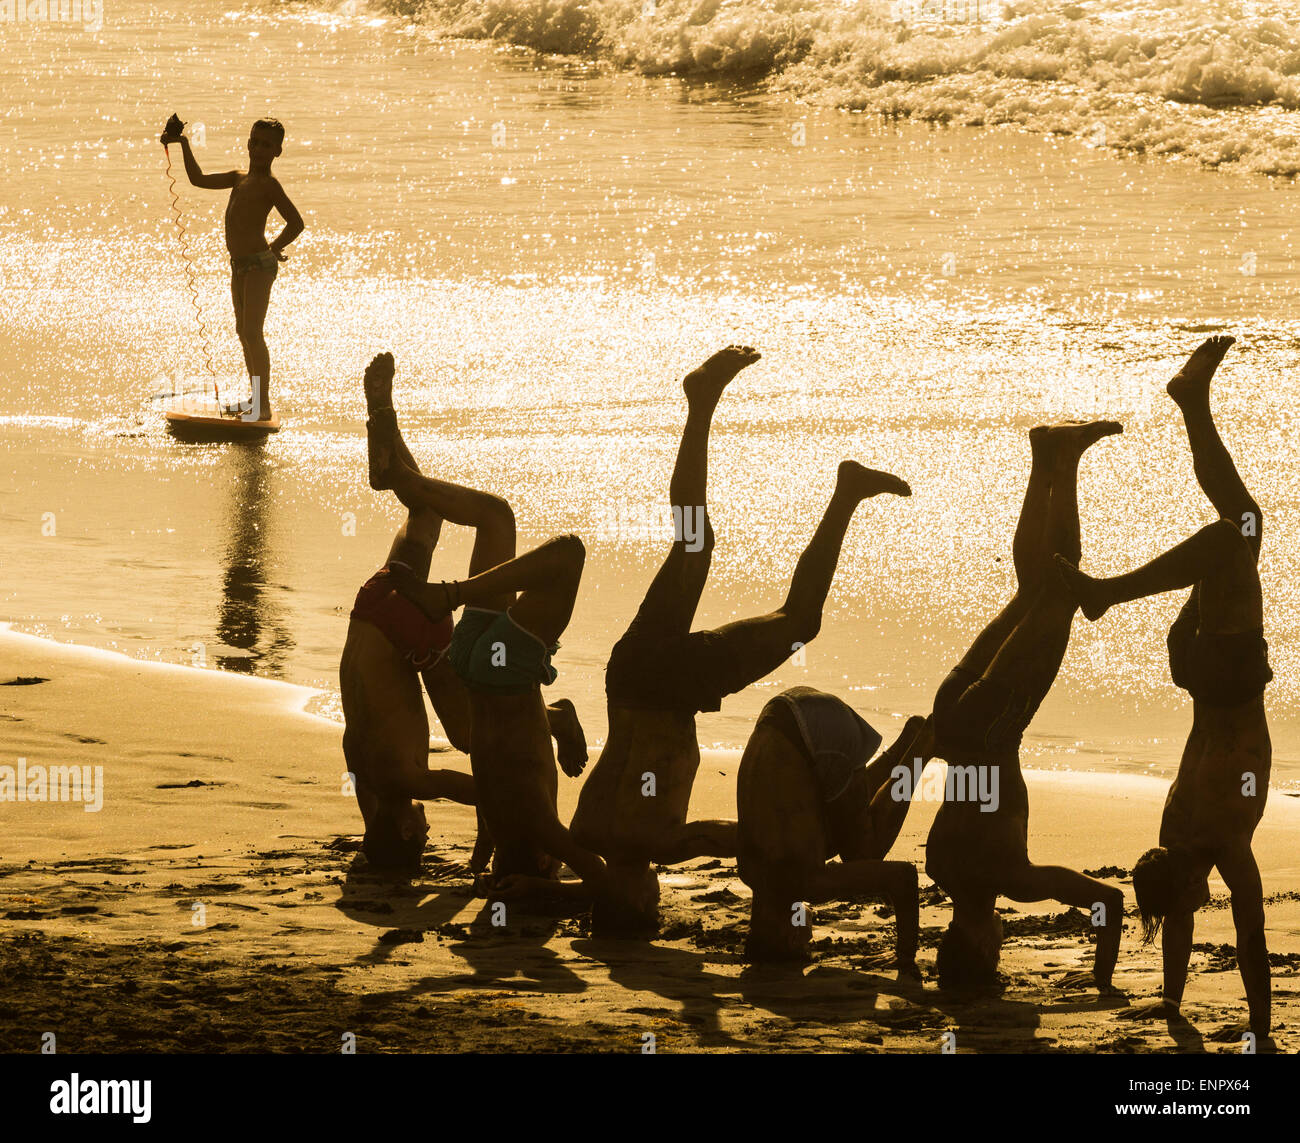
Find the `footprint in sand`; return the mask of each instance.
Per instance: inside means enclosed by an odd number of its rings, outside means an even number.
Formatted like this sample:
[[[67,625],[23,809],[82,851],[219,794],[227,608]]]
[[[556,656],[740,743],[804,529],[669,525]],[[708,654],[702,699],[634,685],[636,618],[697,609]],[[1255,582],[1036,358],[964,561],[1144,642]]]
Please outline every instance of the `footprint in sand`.
[[[205,753],[182,751],[170,752],[146,750],[126,751],[131,757],[146,760],[157,759],[167,761],[173,761],[177,759],[193,760],[197,759],[206,762],[233,765],[233,759],[227,756]]]

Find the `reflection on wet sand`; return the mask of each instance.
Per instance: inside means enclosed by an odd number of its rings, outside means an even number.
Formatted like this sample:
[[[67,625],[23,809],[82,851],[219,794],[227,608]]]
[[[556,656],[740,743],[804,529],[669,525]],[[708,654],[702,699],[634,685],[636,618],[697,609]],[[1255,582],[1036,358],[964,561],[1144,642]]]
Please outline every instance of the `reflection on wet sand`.
[[[286,657],[295,644],[283,620],[282,610],[273,603],[266,589],[268,496],[270,482],[264,445],[260,442],[228,447],[219,475],[228,489],[226,504],[227,540],[223,554],[222,592],[215,629],[222,649],[214,655],[214,665],[220,669],[277,678],[283,677]]]

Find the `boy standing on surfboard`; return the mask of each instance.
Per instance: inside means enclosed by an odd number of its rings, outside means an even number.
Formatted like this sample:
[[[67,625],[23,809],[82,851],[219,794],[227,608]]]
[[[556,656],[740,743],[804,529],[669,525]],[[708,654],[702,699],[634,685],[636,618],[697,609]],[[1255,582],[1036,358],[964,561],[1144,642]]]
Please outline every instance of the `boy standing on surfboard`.
[[[232,266],[231,287],[236,325],[252,387],[252,409],[243,419],[269,421],[272,417],[269,378],[271,358],[262,332],[271,289],[280,262],[286,260],[282,250],[304,230],[303,219],[270,169],[273,160],[281,154],[285,127],[273,118],[255,121],[248,140],[249,171],[233,170],[208,176],[201,170],[183,133],[185,124],[173,114],[161,137],[162,144],[180,143],[187,176],[193,186],[208,189],[231,189],[225,213],[225,235]],[[286,223],[281,232],[268,246],[265,236],[266,220],[273,206]]]

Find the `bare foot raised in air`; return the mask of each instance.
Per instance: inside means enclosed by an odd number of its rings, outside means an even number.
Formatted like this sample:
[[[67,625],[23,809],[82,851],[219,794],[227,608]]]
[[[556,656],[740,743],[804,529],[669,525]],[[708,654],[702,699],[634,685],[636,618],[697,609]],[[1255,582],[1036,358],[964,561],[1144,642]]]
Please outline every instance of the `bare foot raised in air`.
[[[1123,433],[1123,426],[1117,422],[1108,420],[1086,421],[1064,421],[1058,424],[1037,426],[1029,431],[1031,446],[1035,451],[1042,449],[1067,449],[1079,455],[1093,444],[1107,436]]]
[[[724,388],[740,371],[758,361],[761,355],[752,347],[731,345],[716,353],[684,379],[683,388],[690,404],[702,403],[710,407],[716,405]]]
[[[1220,363],[1235,340],[1232,336],[1218,335],[1208,339],[1197,348],[1179,372],[1165,387],[1171,398],[1183,408],[1187,402],[1208,402],[1210,382]]]
[[[837,475],[837,491],[841,489],[862,499],[885,493],[889,493],[902,496],[911,496],[911,490],[907,482],[889,473],[867,468],[855,461],[845,460],[839,465]]]
[[[1100,583],[1095,579],[1082,572],[1059,552],[1054,557],[1057,568],[1065,587],[1066,594],[1078,605],[1087,619],[1095,622],[1109,609],[1110,603],[1106,601],[1102,593]]]
[[[392,354],[385,352],[375,356],[367,367],[364,377],[364,389],[369,412],[379,408],[392,408],[392,388],[395,371],[395,360]]]
[[[394,461],[394,454],[390,424],[385,416],[376,416],[377,411],[386,409],[391,417],[392,403],[392,387],[395,369],[394,359],[391,353],[382,353],[373,358],[366,370],[363,381],[368,410],[367,433],[369,469],[368,480],[372,489],[383,490],[393,488],[389,471]]]

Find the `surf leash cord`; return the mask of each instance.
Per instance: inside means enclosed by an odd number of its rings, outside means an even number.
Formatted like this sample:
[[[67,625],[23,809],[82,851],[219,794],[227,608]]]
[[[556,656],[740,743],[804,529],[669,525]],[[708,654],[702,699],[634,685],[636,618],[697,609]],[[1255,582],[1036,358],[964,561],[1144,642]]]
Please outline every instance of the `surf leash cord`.
[[[214,396],[220,411],[221,405],[216,372],[212,361],[211,350],[189,245],[186,227],[184,223],[168,145],[164,143],[166,162],[166,174],[168,179],[172,210],[177,231],[191,304],[195,313],[205,365],[212,380]]]

